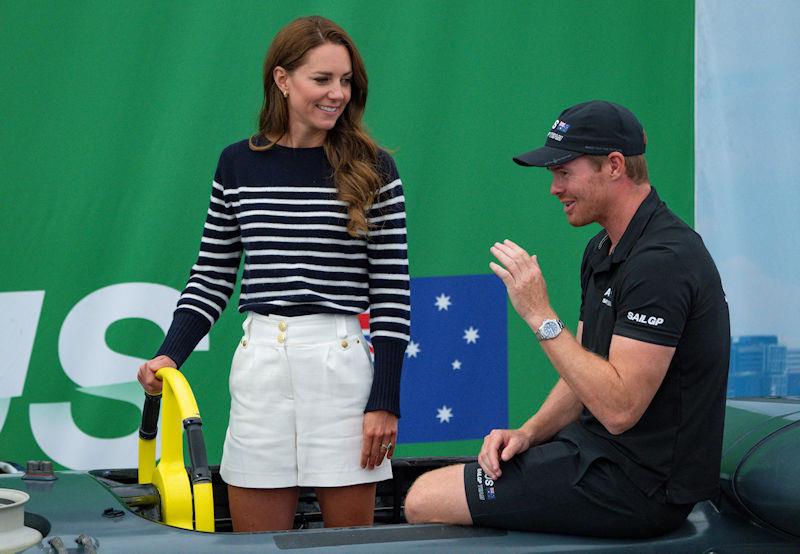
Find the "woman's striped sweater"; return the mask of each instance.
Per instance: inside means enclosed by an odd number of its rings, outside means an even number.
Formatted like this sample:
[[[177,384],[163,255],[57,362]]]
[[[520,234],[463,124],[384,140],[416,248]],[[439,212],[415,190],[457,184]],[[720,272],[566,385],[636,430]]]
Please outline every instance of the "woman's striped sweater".
[[[242,253],[244,266],[238,310],[289,316],[322,313],[358,314],[370,309],[370,332],[375,354],[375,369],[372,390],[365,411],[387,410],[399,415],[400,372],[409,335],[410,313],[404,194],[394,161],[385,151],[379,151],[378,170],[384,183],[367,214],[371,228],[365,237],[354,238],[347,233],[347,205],[339,200],[323,148],[290,148],[279,146],[260,152],[252,151],[245,140],[227,147],[221,154],[214,180],[197,263],[191,268],[189,280],[179,300],[169,332],[157,354],[167,354],[180,366],[222,313],[233,292]]]

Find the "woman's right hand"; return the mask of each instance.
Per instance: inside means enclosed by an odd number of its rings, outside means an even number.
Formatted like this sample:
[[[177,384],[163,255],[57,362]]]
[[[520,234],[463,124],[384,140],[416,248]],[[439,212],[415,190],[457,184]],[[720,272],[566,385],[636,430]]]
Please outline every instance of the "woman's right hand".
[[[141,384],[146,392],[151,395],[157,395],[161,394],[162,386],[162,382],[155,375],[156,371],[164,367],[168,367],[177,368],[177,364],[169,357],[165,355],[161,355],[146,362],[139,367],[137,375],[137,379]]]

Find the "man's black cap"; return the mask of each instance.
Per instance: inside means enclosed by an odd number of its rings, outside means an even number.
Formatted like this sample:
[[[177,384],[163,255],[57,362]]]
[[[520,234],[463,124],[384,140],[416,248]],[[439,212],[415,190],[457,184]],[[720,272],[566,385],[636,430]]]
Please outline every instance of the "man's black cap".
[[[606,101],[595,100],[576,105],[566,109],[560,114],[547,135],[545,146],[512,158],[518,165],[545,167],[564,164],[585,154],[604,155],[616,151],[628,156],[644,154],[646,146],[646,136],[642,125],[631,111],[620,105]]]

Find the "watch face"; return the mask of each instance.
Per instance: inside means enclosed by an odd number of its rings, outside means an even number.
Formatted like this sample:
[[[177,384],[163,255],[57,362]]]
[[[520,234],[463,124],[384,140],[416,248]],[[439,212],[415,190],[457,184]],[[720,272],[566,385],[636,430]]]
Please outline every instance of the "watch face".
[[[540,333],[544,339],[550,339],[556,337],[561,332],[561,327],[556,320],[545,320],[540,328]]]

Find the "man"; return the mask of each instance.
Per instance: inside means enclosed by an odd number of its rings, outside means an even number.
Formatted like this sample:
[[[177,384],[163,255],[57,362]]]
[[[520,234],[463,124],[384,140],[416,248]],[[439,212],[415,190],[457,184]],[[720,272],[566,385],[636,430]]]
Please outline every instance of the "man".
[[[512,305],[533,331],[560,378],[538,411],[517,430],[494,430],[486,436],[476,463],[446,467],[419,477],[406,498],[405,512],[409,522],[439,522],[610,537],[649,537],[669,531],[683,523],[694,503],[717,495],[730,338],[728,311],[718,272],[700,237],[668,209],[650,184],[644,157],[646,138],[641,124],[629,110],[612,102],[591,101],[564,110],[548,132],[545,146],[514,158],[519,165],[547,167],[553,175],[550,192],[559,199],[570,225],[583,226],[597,221],[603,228],[585,248],[581,272],[581,309],[575,337],[565,328],[550,304],[538,259],[509,240],[493,245],[490,252],[498,259],[489,266],[505,283]]]

